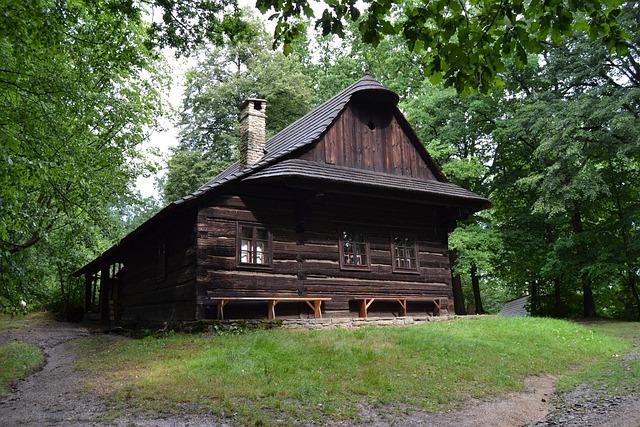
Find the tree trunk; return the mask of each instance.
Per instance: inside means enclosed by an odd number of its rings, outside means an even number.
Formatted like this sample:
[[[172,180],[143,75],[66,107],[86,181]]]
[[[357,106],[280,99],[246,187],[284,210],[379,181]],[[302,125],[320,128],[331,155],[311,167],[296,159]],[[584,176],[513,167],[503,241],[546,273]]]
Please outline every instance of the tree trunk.
[[[584,316],[587,318],[596,318],[595,305],[591,285],[590,276],[586,273],[582,273],[583,300]]]
[[[583,295],[583,306],[584,316],[587,318],[595,318],[596,315],[595,304],[592,290],[590,277],[588,272],[583,272],[581,276]],[[572,225],[575,236],[579,240],[580,236],[583,231],[583,225],[580,211],[578,209],[574,209],[572,216]],[[584,254],[583,243],[578,240],[576,250],[578,256],[579,264],[584,265],[586,260]]]
[[[531,283],[529,291],[530,293],[530,313],[532,316],[536,316],[540,314],[539,291],[539,285],[537,279]]]
[[[561,317],[565,314],[562,306],[561,293],[561,281],[559,277],[555,277],[553,282],[554,288],[554,317]]]
[[[630,289],[635,303],[636,309],[637,319],[640,320],[640,295],[637,288],[636,282],[636,278],[634,272],[630,270],[627,271],[628,277],[628,285]]]
[[[467,313],[466,308],[460,275],[453,272],[453,267],[456,261],[457,257],[457,253],[453,250],[449,252],[450,263],[452,276],[452,286],[455,310],[455,314],[460,315],[466,315]]]
[[[475,304],[476,314],[484,314],[485,312],[482,305],[481,296],[480,291],[479,278],[477,274],[477,266],[472,262],[470,272]]]
[[[455,310],[455,314],[460,315],[467,315],[463,290],[460,276],[456,274],[457,275],[452,275],[452,283],[454,302]]]
[[[65,289],[64,280],[64,276],[62,270],[62,268],[58,265],[57,267],[59,279],[60,289],[63,302],[62,312],[63,316],[67,317],[68,309],[68,305],[69,299]]]

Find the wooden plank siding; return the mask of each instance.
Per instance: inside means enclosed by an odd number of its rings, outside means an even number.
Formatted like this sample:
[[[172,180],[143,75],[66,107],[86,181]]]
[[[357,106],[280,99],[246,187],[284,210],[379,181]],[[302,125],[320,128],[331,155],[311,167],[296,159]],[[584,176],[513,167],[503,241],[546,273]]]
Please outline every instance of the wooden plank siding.
[[[382,199],[358,198],[335,195],[310,195],[305,199],[293,191],[263,187],[262,193],[248,192],[225,196],[215,201],[214,205],[200,209],[197,220],[197,290],[200,318],[211,317],[215,310],[208,297],[324,296],[333,299],[324,305],[328,315],[357,315],[357,307],[348,301],[354,298],[376,296],[441,296],[452,297],[446,232],[440,224],[438,208],[408,203],[388,203]],[[236,253],[237,222],[255,222],[263,225],[273,234],[273,266],[249,268],[237,266]],[[370,248],[370,269],[366,271],[340,269],[339,259],[339,233],[342,227],[353,227],[366,233]],[[391,236],[394,231],[412,235],[417,239],[419,270],[409,273],[400,273],[392,271]],[[225,308],[225,314],[247,317],[264,315],[264,310],[246,305],[234,308],[232,304]],[[304,316],[312,314],[304,304],[291,306],[287,305],[277,307],[281,315]],[[372,308],[390,314],[400,308],[397,304],[376,303]],[[426,311],[426,304],[411,305],[415,309]]]
[[[299,157],[305,160],[309,160],[341,166],[424,179],[435,179],[434,174],[423,160],[411,139],[405,131],[391,109],[373,109],[351,102],[317,142],[308,150]]]
[[[147,322],[193,320],[196,315],[195,297],[196,269],[195,230],[194,223],[195,213],[172,218],[159,228],[150,230],[127,249],[123,255],[124,268],[120,286],[119,301],[120,319],[124,322]],[[164,253],[164,260],[159,259]],[[163,244],[165,249],[160,249]]]
[[[333,299],[323,304],[328,316],[358,316],[357,298],[388,297],[412,297],[452,298],[447,238],[457,221],[491,205],[487,199],[447,182],[398,108],[398,96],[367,75],[266,141],[262,158],[252,165],[237,161],[199,189],[167,206],[73,275],[86,275],[88,291],[99,278],[102,318],[125,322],[168,322],[216,317],[214,298],[253,297],[325,297]],[[247,230],[255,244],[271,246],[271,263],[259,266],[238,263],[237,233],[242,223],[259,225]],[[344,268],[339,235],[343,230],[366,234],[367,248],[357,248],[371,260],[366,268]],[[395,233],[416,241],[417,271],[400,271],[392,262],[392,238]],[[266,317],[266,303],[258,302],[245,304],[231,303],[224,310],[227,317]],[[278,316],[314,316],[307,304],[289,302],[278,305]],[[399,314],[400,305],[392,301],[376,301],[370,309],[372,313]],[[411,302],[408,309],[423,313],[431,309],[428,303]],[[95,308],[96,302],[88,301],[87,306]]]

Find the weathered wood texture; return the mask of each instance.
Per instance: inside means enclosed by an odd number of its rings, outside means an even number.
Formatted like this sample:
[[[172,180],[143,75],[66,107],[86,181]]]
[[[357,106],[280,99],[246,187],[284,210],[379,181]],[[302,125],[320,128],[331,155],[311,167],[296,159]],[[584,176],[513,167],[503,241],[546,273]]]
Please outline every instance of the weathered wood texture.
[[[378,172],[427,179],[435,179],[434,174],[422,158],[416,146],[420,142],[412,140],[401,124],[391,108],[368,108],[360,103],[351,102],[320,139],[306,152],[299,157],[303,159],[349,167],[364,169]]]
[[[123,256],[124,267],[120,283],[119,302],[119,311],[120,319],[125,322],[133,322],[191,320],[195,318],[196,308],[195,280],[196,276],[195,221],[195,213],[173,217],[160,227],[150,230],[128,247]]]
[[[197,220],[197,291],[200,317],[210,317],[215,314],[210,297],[273,296],[303,296],[307,295],[331,297],[332,301],[324,304],[329,315],[357,315],[357,305],[348,302],[354,298],[377,296],[421,296],[452,297],[446,235],[439,208],[407,203],[389,203],[382,199],[360,198],[335,195],[304,195],[275,188],[267,188],[263,185],[260,193],[243,193],[221,197],[213,206],[201,208]],[[268,268],[238,268],[236,257],[236,233],[238,222],[258,222],[266,226],[273,234],[273,265]],[[339,263],[339,232],[343,227],[354,228],[365,233],[370,244],[370,268],[366,271],[341,269]],[[419,270],[409,273],[400,273],[392,271],[391,237],[394,232],[412,235],[417,239]],[[387,312],[398,312],[398,305],[375,302],[371,312],[387,307]],[[428,310],[426,304],[412,304],[411,309]],[[301,303],[298,314],[311,314]]]

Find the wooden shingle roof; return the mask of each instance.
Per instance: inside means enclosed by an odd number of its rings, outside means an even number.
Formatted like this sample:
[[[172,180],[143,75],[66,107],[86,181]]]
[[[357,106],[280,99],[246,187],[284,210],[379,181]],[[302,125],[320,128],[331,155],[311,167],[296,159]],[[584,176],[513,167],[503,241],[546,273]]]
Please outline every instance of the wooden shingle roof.
[[[383,92],[392,99],[395,104],[399,101],[398,95],[388,89],[371,77],[367,75],[317,107],[279,132],[265,143],[265,155],[260,161],[242,170],[239,170],[239,162],[232,163],[227,169],[192,193],[175,202],[179,204],[197,197],[225,183],[247,176],[260,169],[279,160],[296,150],[305,147],[314,142],[322,135],[338,116],[356,93],[367,91],[374,91]]]
[[[299,159],[288,159],[276,163],[250,175],[242,180],[247,181],[281,177],[304,178],[321,180],[331,182],[364,186],[405,192],[420,193],[452,199],[460,199],[477,202],[482,206],[489,207],[489,201],[483,197],[449,182],[419,179],[406,176],[395,175],[322,163]]]

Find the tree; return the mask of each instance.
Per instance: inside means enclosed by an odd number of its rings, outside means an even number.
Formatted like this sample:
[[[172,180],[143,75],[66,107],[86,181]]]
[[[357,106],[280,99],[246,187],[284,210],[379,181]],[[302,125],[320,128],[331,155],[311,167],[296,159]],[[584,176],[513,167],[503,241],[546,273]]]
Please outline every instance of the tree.
[[[409,1],[366,1],[366,12],[362,12],[354,0],[338,0],[326,3],[327,7],[316,21],[316,26],[322,29],[323,35],[334,34],[343,36],[348,20],[356,22],[363,41],[376,45],[388,35],[401,35],[410,51],[420,53],[426,74],[435,82],[442,78],[447,86],[455,87],[460,93],[472,88],[486,92],[493,86],[499,74],[505,70],[507,62],[512,61],[520,65],[526,64],[529,53],[541,53],[545,42],[560,44],[562,39],[579,31],[586,31],[592,39],[600,39],[610,50],[625,51],[624,33],[617,20],[622,12],[619,1],[589,2],[561,1],[552,2],[530,1],[506,2],[495,0],[465,2],[440,0],[426,3]],[[285,53],[290,50],[291,43],[303,33],[305,25],[298,20],[303,16],[311,18],[314,14],[307,1],[258,0],[256,6],[264,13],[272,11],[271,19],[277,20],[274,37],[276,44],[283,43]]]
[[[248,97],[259,97],[267,100],[267,137],[271,136],[307,112],[310,108],[314,99],[302,60],[297,54],[288,56],[268,50],[267,36],[261,23],[254,20],[252,30],[253,37],[246,37],[239,41],[230,39],[225,47],[211,46],[202,53],[203,58],[187,75],[186,91],[180,122],[181,129],[179,146],[174,149],[168,164],[168,170],[166,178],[162,185],[165,201],[170,202],[190,193],[216,175],[237,158],[239,137],[238,116],[240,104]]]
[[[426,3],[418,1],[367,0],[363,8],[353,0],[324,1],[326,8],[314,22],[324,35],[343,35],[350,22],[356,22],[361,40],[375,46],[388,35],[398,35],[404,40],[409,50],[420,54],[426,75],[435,80],[444,79],[446,85],[455,87],[459,92],[476,89],[486,92],[491,88],[510,60],[523,65],[528,59],[528,54],[542,52],[544,43],[551,41],[557,45],[565,38],[579,32],[587,32],[593,40],[600,39],[607,48],[622,53],[626,48],[625,35],[618,21],[621,15],[621,1],[609,0],[583,2],[567,0],[552,1],[516,1],[486,0],[470,2],[439,0]],[[186,0],[133,0],[126,2],[111,0],[101,0],[100,5],[128,19],[136,19],[150,11],[153,21],[146,34],[147,46],[176,47],[180,53],[187,54],[208,43],[221,46],[247,31],[252,26],[251,19],[239,9],[237,0],[213,0],[198,2]],[[287,1],[283,0],[256,0],[256,7],[263,13],[272,12],[270,19],[275,20],[274,46],[282,44],[285,55],[293,51],[295,41],[305,36],[306,20],[315,16],[308,0]]]
[[[0,182],[0,295],[3,307],[15,307],[18,301],[44,292],[40,278],[57,275],[55,265],[64,266],[64,274],[69,274],[68,252],[47,251],[60,239],[82,246],[80,228],[110,228],[112,224],[112,209],[130,197],[130,184],[145,166],[135,147],[143,141],[159,110],[159,93],[162,81],[157,59],[145,46],[146,27],[141,18],[113,7],[109,1],[75,2],[40,1],[9,1],[3,10],[3,25],[0,29]],[[51,256],[39,258],[46,251]]]
[[[637,274],[637,255],[628,238],[635,233],[629,222],[637,218],[636,173],[639,163],[637,139],[639,110],[637,87],[637,30],[634,23],[638,13],[633,6],[626,7],[624,26],[631,33],[625,55],[612,54],[602,43],[578,37],[560,47],[550,47],[545,51],[544,62],[521,72],[514,72],[508,79],[508,89],[514,93],[494,135],[497,139],[494,200],[502,221],[513,226],[505,240],[529,269],[522,271],[535,294],[552,287],[554,314],[571,309],[572,292],[582,296],[582,315],[592,317],[597,314],[614,315],[620,302],[611,298],[612,292],[633,304],[639,313],[636,284]]]
[[[501,114],[498,102],[502,94],[498,91],[492,96],[476,95],[460,96],[453,90],[424,81],[420,87],[412,92],[412,96],[403,103],[407,116],[431,154],[441,165],[444,173],[452,182],[482,194],[489,195],[491,190],[491,165],[494,153],[494,144],[492,135],[497,119]],[[480,215],[474,215],[456,229],[450,237],[449,245],[454,270],[453,277],[454,285],[462,287],[466,282],[471,285],[476,314],[484,312],[479,282],[490,280],[500,255],[502,244],[491,213]],[[463,309],[462,292],[456,289],[455,294],[460,314]]]

